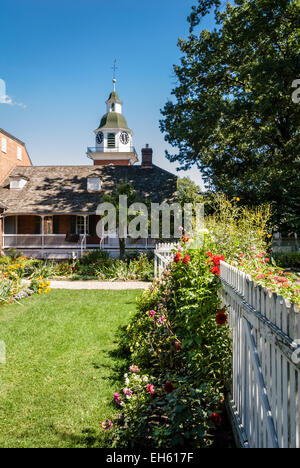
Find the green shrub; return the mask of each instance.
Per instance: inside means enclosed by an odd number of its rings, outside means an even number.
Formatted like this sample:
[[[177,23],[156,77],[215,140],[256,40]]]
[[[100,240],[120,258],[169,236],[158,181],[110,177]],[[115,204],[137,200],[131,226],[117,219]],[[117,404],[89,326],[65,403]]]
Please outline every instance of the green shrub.
[[[223,195],[215,195],[209,206],[213,208],[215,214],[205,217],[205,226],[209,232],[212,244],[216,250],[223,253],[227,260],[231,260],[238,259],[239,254],[245,254],[250,251],[251,247],[256,247],[257,250],[263,251],[269,249],[270,243],[272,237],[269,223],[271,217],[271,213],[269,205],[263,205],[254,209],[250,209],[239,205],[239,200],[237,199],[230,201]]]
[[[108,252],[100,249],[96,249],[98,250],[93,250],[88,252],[84,254],[82,258],[80,258],[79,263],[83,265],[94,265],[105,264],[109,263],[111,259]]]
[[[82,264],[78,263],[74,268],[73,266],[73,277],[74,275],[74,274],[79,275],[83,277],[89,278],[96,277],[97,275],[97,266],[90,264]]]
[[[14,248],[10,248],[8,251],[8,254],[10,258],[14,260],[20,258],[18,257],[22,257],[24,255],[20,252],[16,252],[18,251]]]
[[[278,266],[282,268],[291,268],[300,269],[300,252],[280,252],[276,253],[273,253],[272,256]]]
[[[57,263],[54,268],[54,274],[57,276],[68,276],[72,275],[73,271],[72,265],[67,261],[62,262],[58,263]]]
[[[8,256],[3,255],[1,256],[0,257],[0,265],[7,265],[11,263],[11,258]]]

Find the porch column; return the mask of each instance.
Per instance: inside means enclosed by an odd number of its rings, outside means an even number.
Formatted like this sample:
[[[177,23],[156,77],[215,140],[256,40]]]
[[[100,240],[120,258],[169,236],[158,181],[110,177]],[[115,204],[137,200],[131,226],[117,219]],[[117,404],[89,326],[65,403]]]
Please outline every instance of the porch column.
[[[86,245],[87,229],[87,215],[84,215],[84,250],[86,250]]]
[[[3,252],[3,250],[5,247],[5,216],[3,216],[2,219],[2,245],[1,252]]]
[[[45,216],[43,215],[41,215],[41,221],[42,227],[41,231],[42,237],[42,249],[44,249],[44,220]]]

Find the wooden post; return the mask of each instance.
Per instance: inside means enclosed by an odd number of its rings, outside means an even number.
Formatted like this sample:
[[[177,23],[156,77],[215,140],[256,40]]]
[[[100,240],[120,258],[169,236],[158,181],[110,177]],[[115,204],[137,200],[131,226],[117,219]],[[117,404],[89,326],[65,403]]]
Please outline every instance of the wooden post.
[[[41,218],[42,222],[41,220],[42,227],[41,231],[42,237],[42,249],[44,249],[44,220],[45,216],[43,215],[41,215]]]

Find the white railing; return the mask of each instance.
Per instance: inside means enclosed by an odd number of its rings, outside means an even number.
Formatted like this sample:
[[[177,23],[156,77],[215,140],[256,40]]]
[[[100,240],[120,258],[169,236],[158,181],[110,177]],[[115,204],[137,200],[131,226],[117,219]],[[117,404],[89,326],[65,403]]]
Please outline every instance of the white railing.
[[[300,368],[297,357],[300,353],[296,341],[300,339],[300,316],[298,308],[274,293],[270,293],[264,288],[255,284],[250,277],[236,268],[221,261],[222,300],[224,305],[229,306],[230,316],[230,325],[232,329],[233,351],[233,370],[232,391],[230,404],[236,427],[241,442],[245,447],[256,448],[300,448]]]
[[[36,234],[3,234],[3,248],[6,249],[10,248],[29,249],[72,249],[76,248],[82,251],[87,249],[88,247],[93,248],[99,247],[103,249],[108,249],[119,250],[119,238],[105,237],[102,241],[97,244],[87,244],[87,237],[83,233],[77,242],[66,242],[66,234]],[[126,238],[126,249],[146,249],[155,247],[155,241],[152,239],[136,239]]]
[[[80,246],[80,242],[68,242],[65,240],[66,236],[65,234],[59,235],[58,234],[52,235],[44,234],[46,235],[37,234],[39,235],[27,234],[3,234],[3,248],[26,248],[30,249],[43,248],[56,248],[73,249]]]
[[[171,243],[161,243],[157,244],[154,252],[155,256],[154,257],[154,277],[156,278],[160,277],[163,272],[171,261],[173,259],[174,255],[172,251],[175,247],[175,244]]]

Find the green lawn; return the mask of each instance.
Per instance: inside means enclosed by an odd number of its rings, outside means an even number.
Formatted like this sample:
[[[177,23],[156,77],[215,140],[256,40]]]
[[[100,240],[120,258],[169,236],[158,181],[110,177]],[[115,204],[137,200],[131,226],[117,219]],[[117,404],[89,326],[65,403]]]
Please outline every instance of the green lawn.
[[[117,375],[125,362],[113,352],[117,348],[116,333],[119,326],[127,323],[129,311],[134,310],[136,297],[140,295],[141,291],[57,291],[52,291],[46,296],[34,296],[23,301],[21,305],[11,305],[0,309],[0,339],[5,341],[7,349],[7,365],[0,364],[0,447],[84,447],[103,446],[103,431],[100,426],[102,421],[114,414],[115,409],[112,403],[112,395],[118,388]]]

